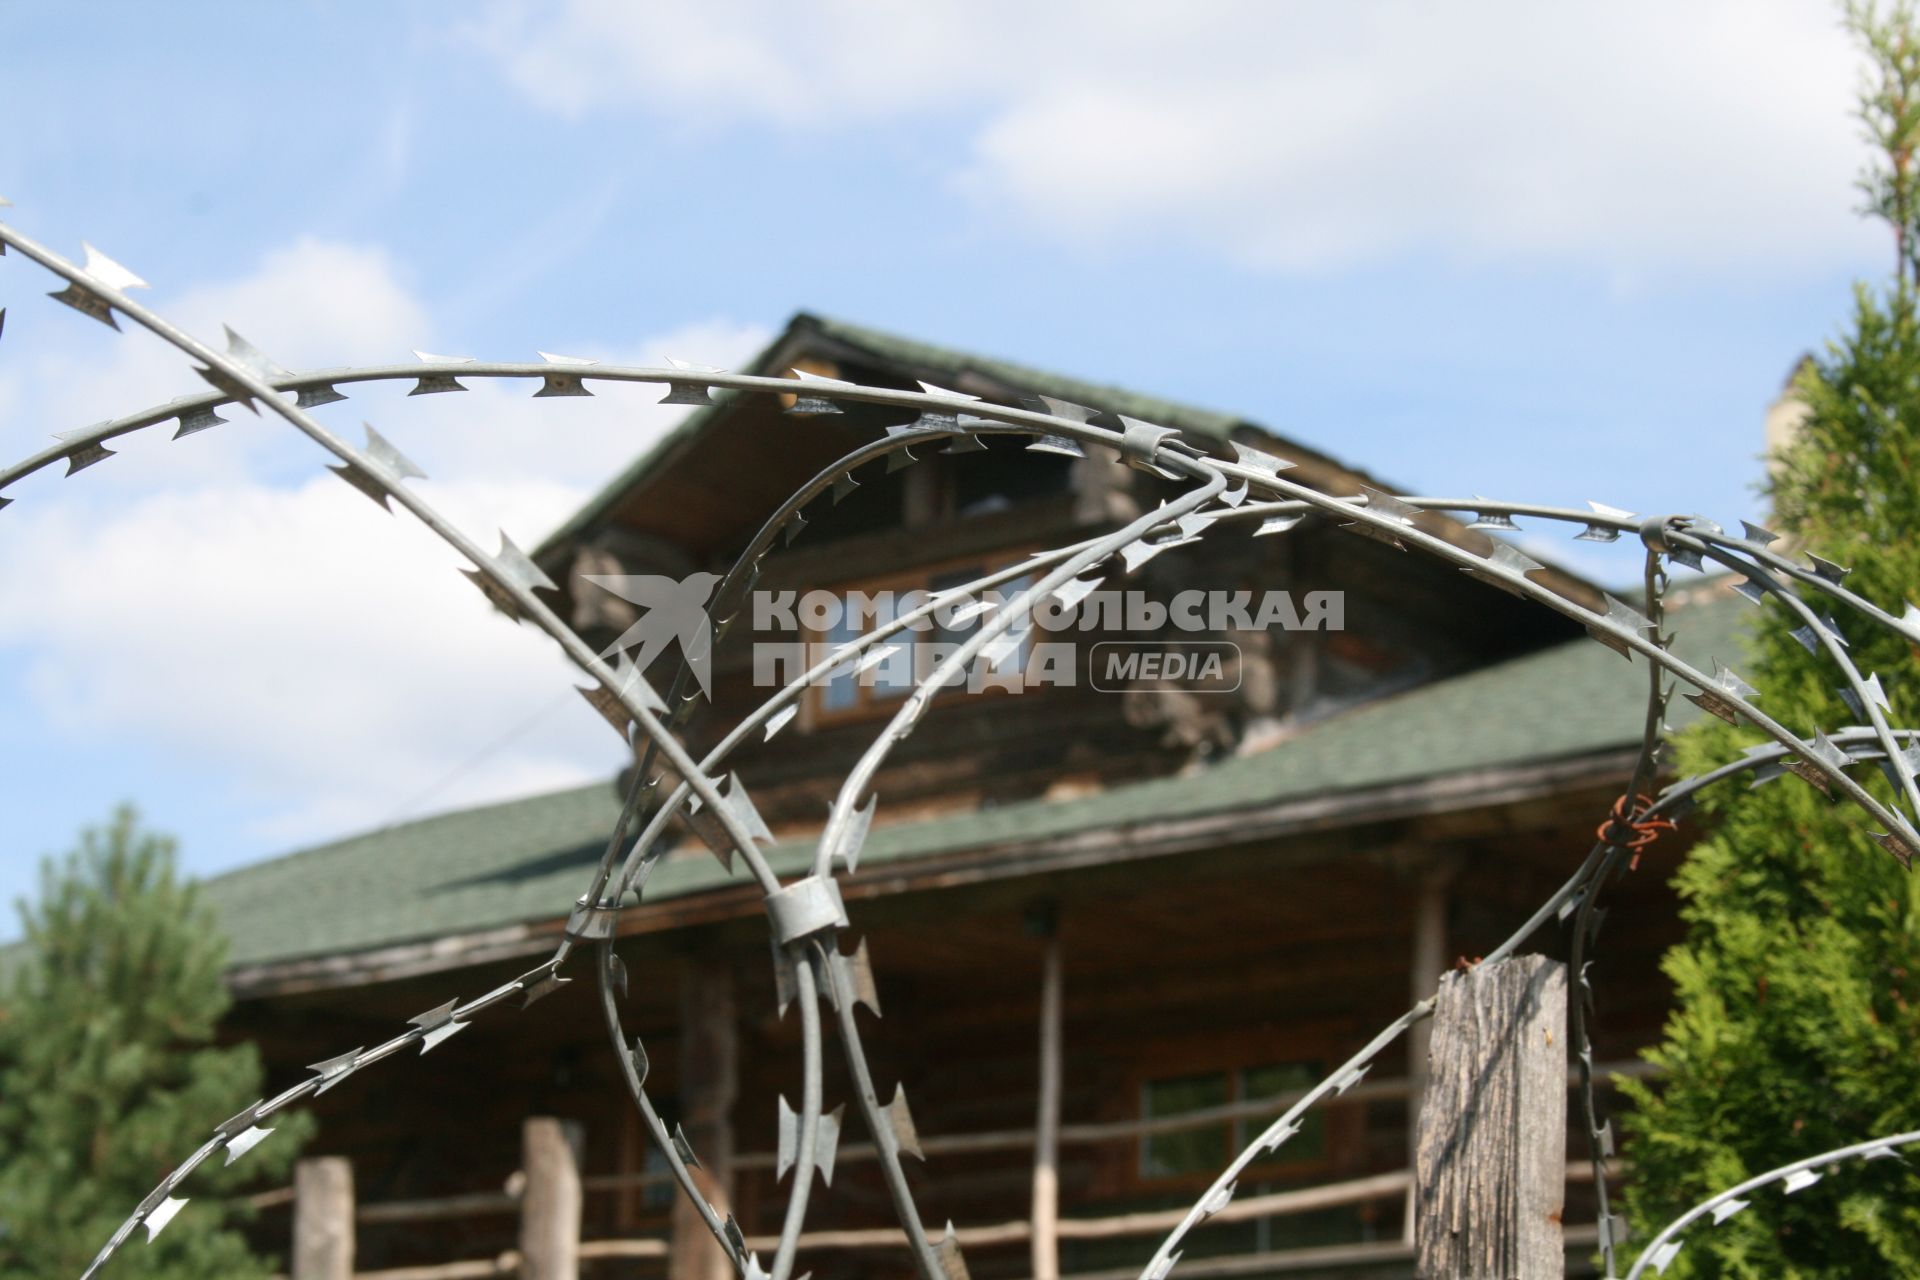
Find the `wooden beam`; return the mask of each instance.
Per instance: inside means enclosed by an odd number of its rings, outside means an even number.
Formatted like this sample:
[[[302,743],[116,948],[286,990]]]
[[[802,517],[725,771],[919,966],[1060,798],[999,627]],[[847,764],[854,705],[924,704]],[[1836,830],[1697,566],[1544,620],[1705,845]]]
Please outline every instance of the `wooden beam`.
[[[724,953],[705,951],[687,956],[681,976],[681,1126],[700,1163],[692,1172],[704,1196],[723,1220],[731,1210],[734,1139],[731,1118],[738,1091],[738,1040],[734,971]],[[683,1195],[675,1195],[671,1212],[667,1280],[731,1280],[735,1271],[695,1206]]]
[[[300,1160],[295,1169],[292,1261],[292,1280],[352,1280],[355,1248],[353,1172],[350,1161],[339,1156]]]
[[[1032,1226],[1030,1250],[1033,1280],[1059,1280],[1058,1231],[1059,1207],[1058,1160],[1062,1075],[1063,974],[1061,946],[1056,922],[1050,908],[1045,916],[1040,998],[1038,1088],[1030,1217]]]
[[[484,1280],[488,1277],[511,1276],[517,1273],[521,1264],[519,1256],[510,1251],[491,1259],[465,1260],[447,1263],[397,1268],[358,1273],[353,1280]]]
[[[1540,956],[1522,956],[1446,975],[1439,985],[1432,1040],[1429,1092],[1422,1105],[1417,1156],[1416,1276],[1424,1280],[1499,1280],[1517,1276],[1545,1280],[1565,1275],[1565,1243],[1562,1230],[1567,1103],[1565,1089],[1566,967]]]
[[[525,1280],[579,1280],[578,1256],[582,1213],[582,1197],[578,1151],[581,1136],[577,1126],[550,1117],[534,1117],[524,1121],[522,1165],[524,1184],[521,1201],[520,1273]]]

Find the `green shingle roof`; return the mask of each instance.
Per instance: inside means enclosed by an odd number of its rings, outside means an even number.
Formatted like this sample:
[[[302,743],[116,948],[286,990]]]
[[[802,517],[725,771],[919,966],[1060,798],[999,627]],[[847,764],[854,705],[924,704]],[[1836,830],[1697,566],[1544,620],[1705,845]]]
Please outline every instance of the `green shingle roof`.
[[[1584,638],[1365,705],[1311,726],[1272,749],[1228,760],[1201,770],[1060,801],[1036,800],[876,828],[862,852],[862,869],[975,848],[1232,811],[1485,769],[1587,755],[1637,743],[1643,712],[1645,667]],[[231,933],[234,963],[251,965],[367,949],[558,918],[583,888],[618,811],[611,785],[598,785],[447,814],[332,843],[213,878],[204,888]],[[1672,615],[1680,655],[1697,664],[1737,657],[1742,620],[1738,598],[1720,595]],[[703,854],[664,862],[648,884],[648,900],[670,899],[713,889],[731,882],[716,860]],[[769,855],[782,874],[801,868],[811,851],[806,842],[789,840]],[[1669,719],[1680,724],[1697,712],[1677,700]]]

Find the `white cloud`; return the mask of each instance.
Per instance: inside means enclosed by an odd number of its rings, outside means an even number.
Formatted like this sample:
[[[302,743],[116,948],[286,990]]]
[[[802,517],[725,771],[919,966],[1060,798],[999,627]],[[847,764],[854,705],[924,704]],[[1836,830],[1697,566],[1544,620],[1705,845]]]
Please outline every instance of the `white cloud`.
[[[400,282],[391,261],[379,249],[308,239],[268,253],[245,276],[175,290],[159,279],[145,302],[191,334],[218,346],[224,344],[223,325],[229,326],[288,368],[395,361],[429,329],[425,311]],[[120,334],[49,307],[36,324],[17,323],[7,335],[10,362],[0,389],[0,405],[8,408],[1,440],[10,459],[44,448],[52,434],[123,416],[208,387],[179,352],[128,323]],[[138,466],[102,465],[62,490],[62,499],[93,501],[128,490],[147,493],[163,485],[235,480],[271,457],[319,456],[287,427],[228,410],[233,425],[217,437],[203,436],[169,447],[170,427],[154,428],[111,447],[138,457]]]
[[[1040,231],[1072,242],[1180,239],[1261,266],[1316,269],[1416,252],[1466,257],[1566,255],[1627,273],[1685,265],[1731,268],[1858,259],[1875,241],[1852,214],[1851,180],[1862,158],[1851,116],[1854,59],[1829,7],[1787,0],[1538,4],[1527,0],[1310,6],[1249,0],[1173,5],[1137,0],[1043,7],[992,0],[786,5],[748,2],[628,6],[612,0],[575,0],[561,12],[502,3],[474,35],[533,102],[567,114],[638,103],[696,122],[764,121],[802,130],[860,126],[904,113],[959,123],[964,149],[936,158],[986,210],[1015,212]]]
[[[273,813],[263,837],[305,838],[379,820],[565,686],[564,660],[550,640],[496,615],[456,569],[462,562],[414,521],[389,516],[329,475],[289,492],[254,484],[157,494],[121,505],[105,518],[55,506],[8,523],[8,555],[0,566],[0,639],[24,647],[24,689],[51,727],[71,737],[134,741],[203,766],[207,781]],[[543,734],[506,749],[441,802],[513,794],[603,773],[618,757],[617,743],[581,704]],[[525,527],[540,527],[565,511],[576,493],[562,486],[530,485],[513,490],[456,494],[457,504],[515,511]]]
[[[138,744],[158,757],[189,761],[242,811],[268,814],[253,835],[272,846],[317,839],[386,820],[412,801],[437,809],[611,776],[622,750],[607,726],[570,691],[572,672],[551,639],[497,615],[458,570],[465,562],[406,514],[390,515],[322,469],[328,457],[279,419],[229,410],[232,424],[174,443],[167,423],[115,445],[124,454],[69,480],[47,473],[8,489],[16,504],[0,514],[0,646],[8,650],[13,699],[71,740]],[[318,415],[356,444],[365,417],[429,472],[416,490],[490,552],[500,529],[528,548],[686,411],[656,405],[659,387],[615,387],[589,400],[532,399],[533,383],[478,383],[468,393],[408,398],[409,383],[362,386]],[[246,277],[157,298],[157,308],[203,337],[227,320],[281,364],[296,368],[409,359],[408,348],[439,340],[426,312],[378,250],[309,240],[268,256]],[[9,452],[37,449],[44,425],[63,429],[163,400],[197,383],[184,359],[135,333],[121,336],[81,322],[38,327],[0,388],[0,405],[10,405]],[[767,339],[764,329],[715,321],[586,356],[657,364],[664,353],[736,364]]]

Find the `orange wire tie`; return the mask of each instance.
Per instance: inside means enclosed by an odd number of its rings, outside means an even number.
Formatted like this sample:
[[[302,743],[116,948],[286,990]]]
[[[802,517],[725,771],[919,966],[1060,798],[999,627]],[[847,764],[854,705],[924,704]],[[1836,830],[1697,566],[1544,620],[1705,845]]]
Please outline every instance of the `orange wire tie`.
[[[1628,870],[1637,870],[1641,854],[1665,832],[1677,830],[1677,824],[1670,819],[1646,817],[1654,802],[1643,793],[1631,797],[1632,807],[1629,812],[1629,797],[1624,794],[1616,800],[1608,817],[1596,830],[1596,837],[1602,842],[1633,851]]]

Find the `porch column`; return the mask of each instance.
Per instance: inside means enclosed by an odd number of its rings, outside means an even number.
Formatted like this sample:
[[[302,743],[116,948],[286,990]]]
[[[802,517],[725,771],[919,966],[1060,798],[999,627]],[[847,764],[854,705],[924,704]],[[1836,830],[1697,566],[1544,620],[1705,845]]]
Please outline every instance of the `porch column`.
[[[1433,996],[1446,969],[1446,926],[1450,886],[1459,868],[1458,856],[1422,857],[1411,869],[1417,886],[1412,919],[1409,979],[1411,1002],[1415,1003]],[[1420,1109],[1429,1084],[1432,1022],[1425,1019],[1408,1029],[1408,1168],[1414,1168],[1418,1147]],[[1410,1245],[1414,1242],[1416,1194],[1411,1186],[1406,1200],[1403,1224],[1403,1240]]]
[[[1062,1069],[1063,974],[1055,906],[1049,904],[1029,915],[1030,927],[1043,938],[1039,1022],[1038,1102],[1036,1119],[1031,1211],[1031,1274],[1034,1280],[1059,1280],[1058,1237],[1058,1158]]]
[[[734,978],[730,962],[723,952],[704,950],[687,955],[681,981],[680,1124],[701,1165],[691,1171],[696,1183],[723,1221],[731,1209],[734,1144],[731,1117],[738,1089],[738,1048]],[[735,1272],[698,1212],[684,1195],[675,1195],[671,1214],[667,1280],[730,1280]]]

